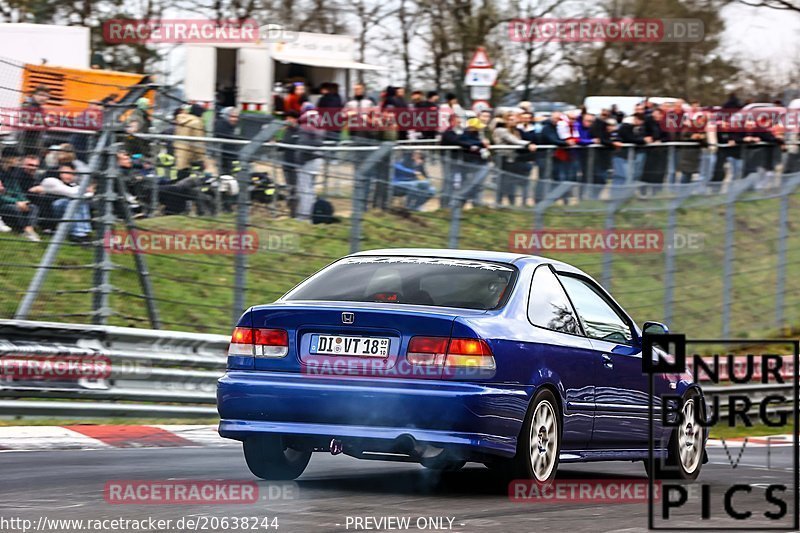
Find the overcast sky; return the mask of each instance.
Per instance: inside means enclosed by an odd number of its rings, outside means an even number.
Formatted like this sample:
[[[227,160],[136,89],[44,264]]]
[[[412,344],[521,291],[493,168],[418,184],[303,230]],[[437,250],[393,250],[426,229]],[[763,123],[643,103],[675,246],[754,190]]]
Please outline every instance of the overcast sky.
[[[735,2],[724,8],[723,13],[726,24],[723,40],[723,49],[728,53],[738,55],[744,59],[759,61],[769,61],[777,67],[788,68],[792,58],[800,53],[800,12],[774,10],[766,8],[754,8]]]

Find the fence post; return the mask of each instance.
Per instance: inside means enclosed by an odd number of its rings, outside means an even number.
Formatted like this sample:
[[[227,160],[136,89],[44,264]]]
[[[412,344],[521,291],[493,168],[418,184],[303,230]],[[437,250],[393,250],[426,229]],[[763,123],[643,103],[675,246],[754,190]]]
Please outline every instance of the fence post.
[[[680,206],[691,194],[693,188],[689,187],[679,188],[680,194],[670,204],[669,208],[666,234],[664,237],[665,252],[664,275],[664,298],[663,307],[664,323],[670,326],[673,318],[673,298],[675,286],[674,278],[675,270],[675,251],[674,247],[677,222],[677,213]]]
[[[109,258],[108,248],[107,244],[115,218],[113,208],[114,203],[117,198],[114,185],[117,179],[119,172],[116,159],[114,155],[115,151],[111,150],[107,170],[101,181],[102,193],[102,212],[95,241],[94,279],[93,287],[92,324],[106,325],[108,317],[111,313],[108,304],[111,291],[110,276],[113,265]],[[123,197],[122,202],[126,201]]]
[[[237,212],[236,221],[237,233],[240,235],[244,234],[249,226],[249,212],[251,203],[250,194],[250,186],[253,176],[252,162],[263,144],[272,139],[283,126],[283,122],[275,121],[263,126],[259,133],[240,151],[240,162],[242,166],[241,174],[246,179],[239,179],[239,193],[237,197]],[[232,314],[232,323],[236,324],[245,309],[245,298],[248,263],[247,262],[247,252],[239,247],[234,258],[234,292]]]
[[[64,241],[67,233],[69,223],[59,223],[56,231],[37,267],[36,271],[15,313],[14,318],[23,320],[27,318],[49,271],[56,259],[61,245]],[[111,113],[104,113],[104,120],[103,131],[95,147],[89,162],[89,173],[83,177],[79,185],[78,196],[84,195],[91,180],[91,176],[98,172],[105,157],[104,151],[111,142],[113,137],[113,131],[118,122],[118,110]],[[117,104],[119,108],[128,109],[139,98],[153,88],[148,85],[140,85],[131,91]],[[67,220],[74,219],[78,204],[78,200],[72,200],[68,204],[62,219]]]
[[[453,167],[450,150],[444,150],[441,158],[442,170],[442,189],[440,199],[440,207],[444,209],[448,208],[450,205],[450,197],[453,187],[453,175],[452,173]]]
[[[459,191],[455,191],[454,195],[451,199],[451,220],[448,239],[448,248],[453,249],[457,249],[458,245],[460,230],[460,225],[464,201]]]
[[[723,292],[721,333],[723,339],[730,335],[730,327],[732,296],[732,285],[734,250],[735,232],[735,221],[736,201],[739,196],[750,188],[759,177],[755,174],[748,178],[732,182],[727,194],[727,201],[725,215],[725,234],[723,268]]]
[[[780,195],[780,201],[778,235],[778,254],[776,284],[776,297],[775,326],[779,330],[784,327],[784,295],[786,280],[787,252],[789,231],[788,227],[789,223],[790,195],[800,184],[800,176],[795,176],[785,182]]]
[[[635,176],[635,157],[636,155],[634,146],[628,146],[627,161],[626,183],[633,183]]]
[[[595,163],[595,145],[591,144],[584,148],[586,155],[584,162],[585,164],[583,170],[583,189],[582,194],[579,194],[579,198],[584,199],[592,199],[595,195],[594,171]],[[598,183],[597,186],[601,186]]]
[[[615,215],[617,211],[628,199],[634,195],[637,189],[635,186],[629,185],[616,193],[608,203],[606,210],[606,215],[604,229],[607,232],[613,230],[615,225]],[[601,284],[606,290],[611,291],[611,286],[613,275],[613,254],[606,250],[603,254]]]
[[[362,164],[358,166],[355,175],[354,189],[352,197],[351,229],[350,238],[350,253],[354,253],[360,251],[361,241],[361,224],[366,207],[369,189],[369,176],[373,176],[373,168],[378,166],[384,164],[387,159],[391,160],[391,154],[395,143],[386,141],[382,143],[376,150],[371,153]]]

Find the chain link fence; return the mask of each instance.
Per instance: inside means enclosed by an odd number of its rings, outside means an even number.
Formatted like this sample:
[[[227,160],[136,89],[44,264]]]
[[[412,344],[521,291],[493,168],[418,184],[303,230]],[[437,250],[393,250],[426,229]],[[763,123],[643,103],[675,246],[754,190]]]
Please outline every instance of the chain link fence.
[[[477,154],[433,140],[400,141],[390,135],[312,135],[305,128],[242,113],[232,135],[219,136],[221,115],[195,107],[180,113],[151,113],[149,129],[131,128],[131,111],[143,94],[161,89],[141,83],[119,88],[119,97],[104,107],[102,128],[85,134],[88,147],[83,155],[59,139],[31,174],[32,184],[51,178],[71,185],[72,192],[25,192],[38,211],[39,242],[30,242],[19,219],[2,215],[13,231],[0,233],[0,317],[226,333],[246,306],[271,302],[317,269],[352,251],[388,247],[445,247],[537,253],[572,263],[596,277],[638,321],[656,320],[695,337],[749,337],[789,333],[800,321],[800,277],[793,275],[800,260],[797,213],[800,183],[796,146],[775,146],[762,143],[734,147],[676,143],[645,146],[537,147],[535,152],[515,146],[494,146]],[[556,235],[615,234],[656,233],[659,245],[654,248],[623,250],[540,245]],[[7,168],[24,166],[24,157],[2,162]],[[14,134],[6,136],[5,146],[16,146]]]

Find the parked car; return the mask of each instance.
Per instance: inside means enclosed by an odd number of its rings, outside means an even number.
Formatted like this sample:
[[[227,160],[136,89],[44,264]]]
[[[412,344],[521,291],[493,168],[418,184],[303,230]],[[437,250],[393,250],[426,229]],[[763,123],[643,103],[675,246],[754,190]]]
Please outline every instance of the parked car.
[[[560,463],[595,461],[645,461],[648,457],[651,423],[658,475],[695,479],[705,459],[704,401],[701,389],[684,376],[655,374],[652,392],[642,364],[642,330],[607,292],[587,274],[570,265],[542,257],[500,252],[418,249],[364,251],[340,259],[304,281],[273,304],[253,306],[243,314],[232,335],[226,373],[218,382],[219,434],[242,442],[247,465],[256,476],[267,479],[294,479],[303,472],[313,452],[343,453],[357,458],[414,461],[433,469],[458,469],[468,461],[479,462],[512,476],[547,484],[553,480]],[[661,399],[679,394],[680,425],[661,424]],[[664,333],[666,326],[646,322],[644,330]],[[651,421],[648,415],[651,401],[655,415]]]

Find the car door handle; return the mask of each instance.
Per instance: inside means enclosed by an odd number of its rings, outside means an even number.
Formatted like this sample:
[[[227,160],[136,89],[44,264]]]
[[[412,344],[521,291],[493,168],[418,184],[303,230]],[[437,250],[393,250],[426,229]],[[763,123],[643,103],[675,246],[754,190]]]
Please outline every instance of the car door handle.
[[[609,369],[613,369],[614,364],[612,359],[610,355],[606,354],[602,354],[602,357],[603,367]]]

